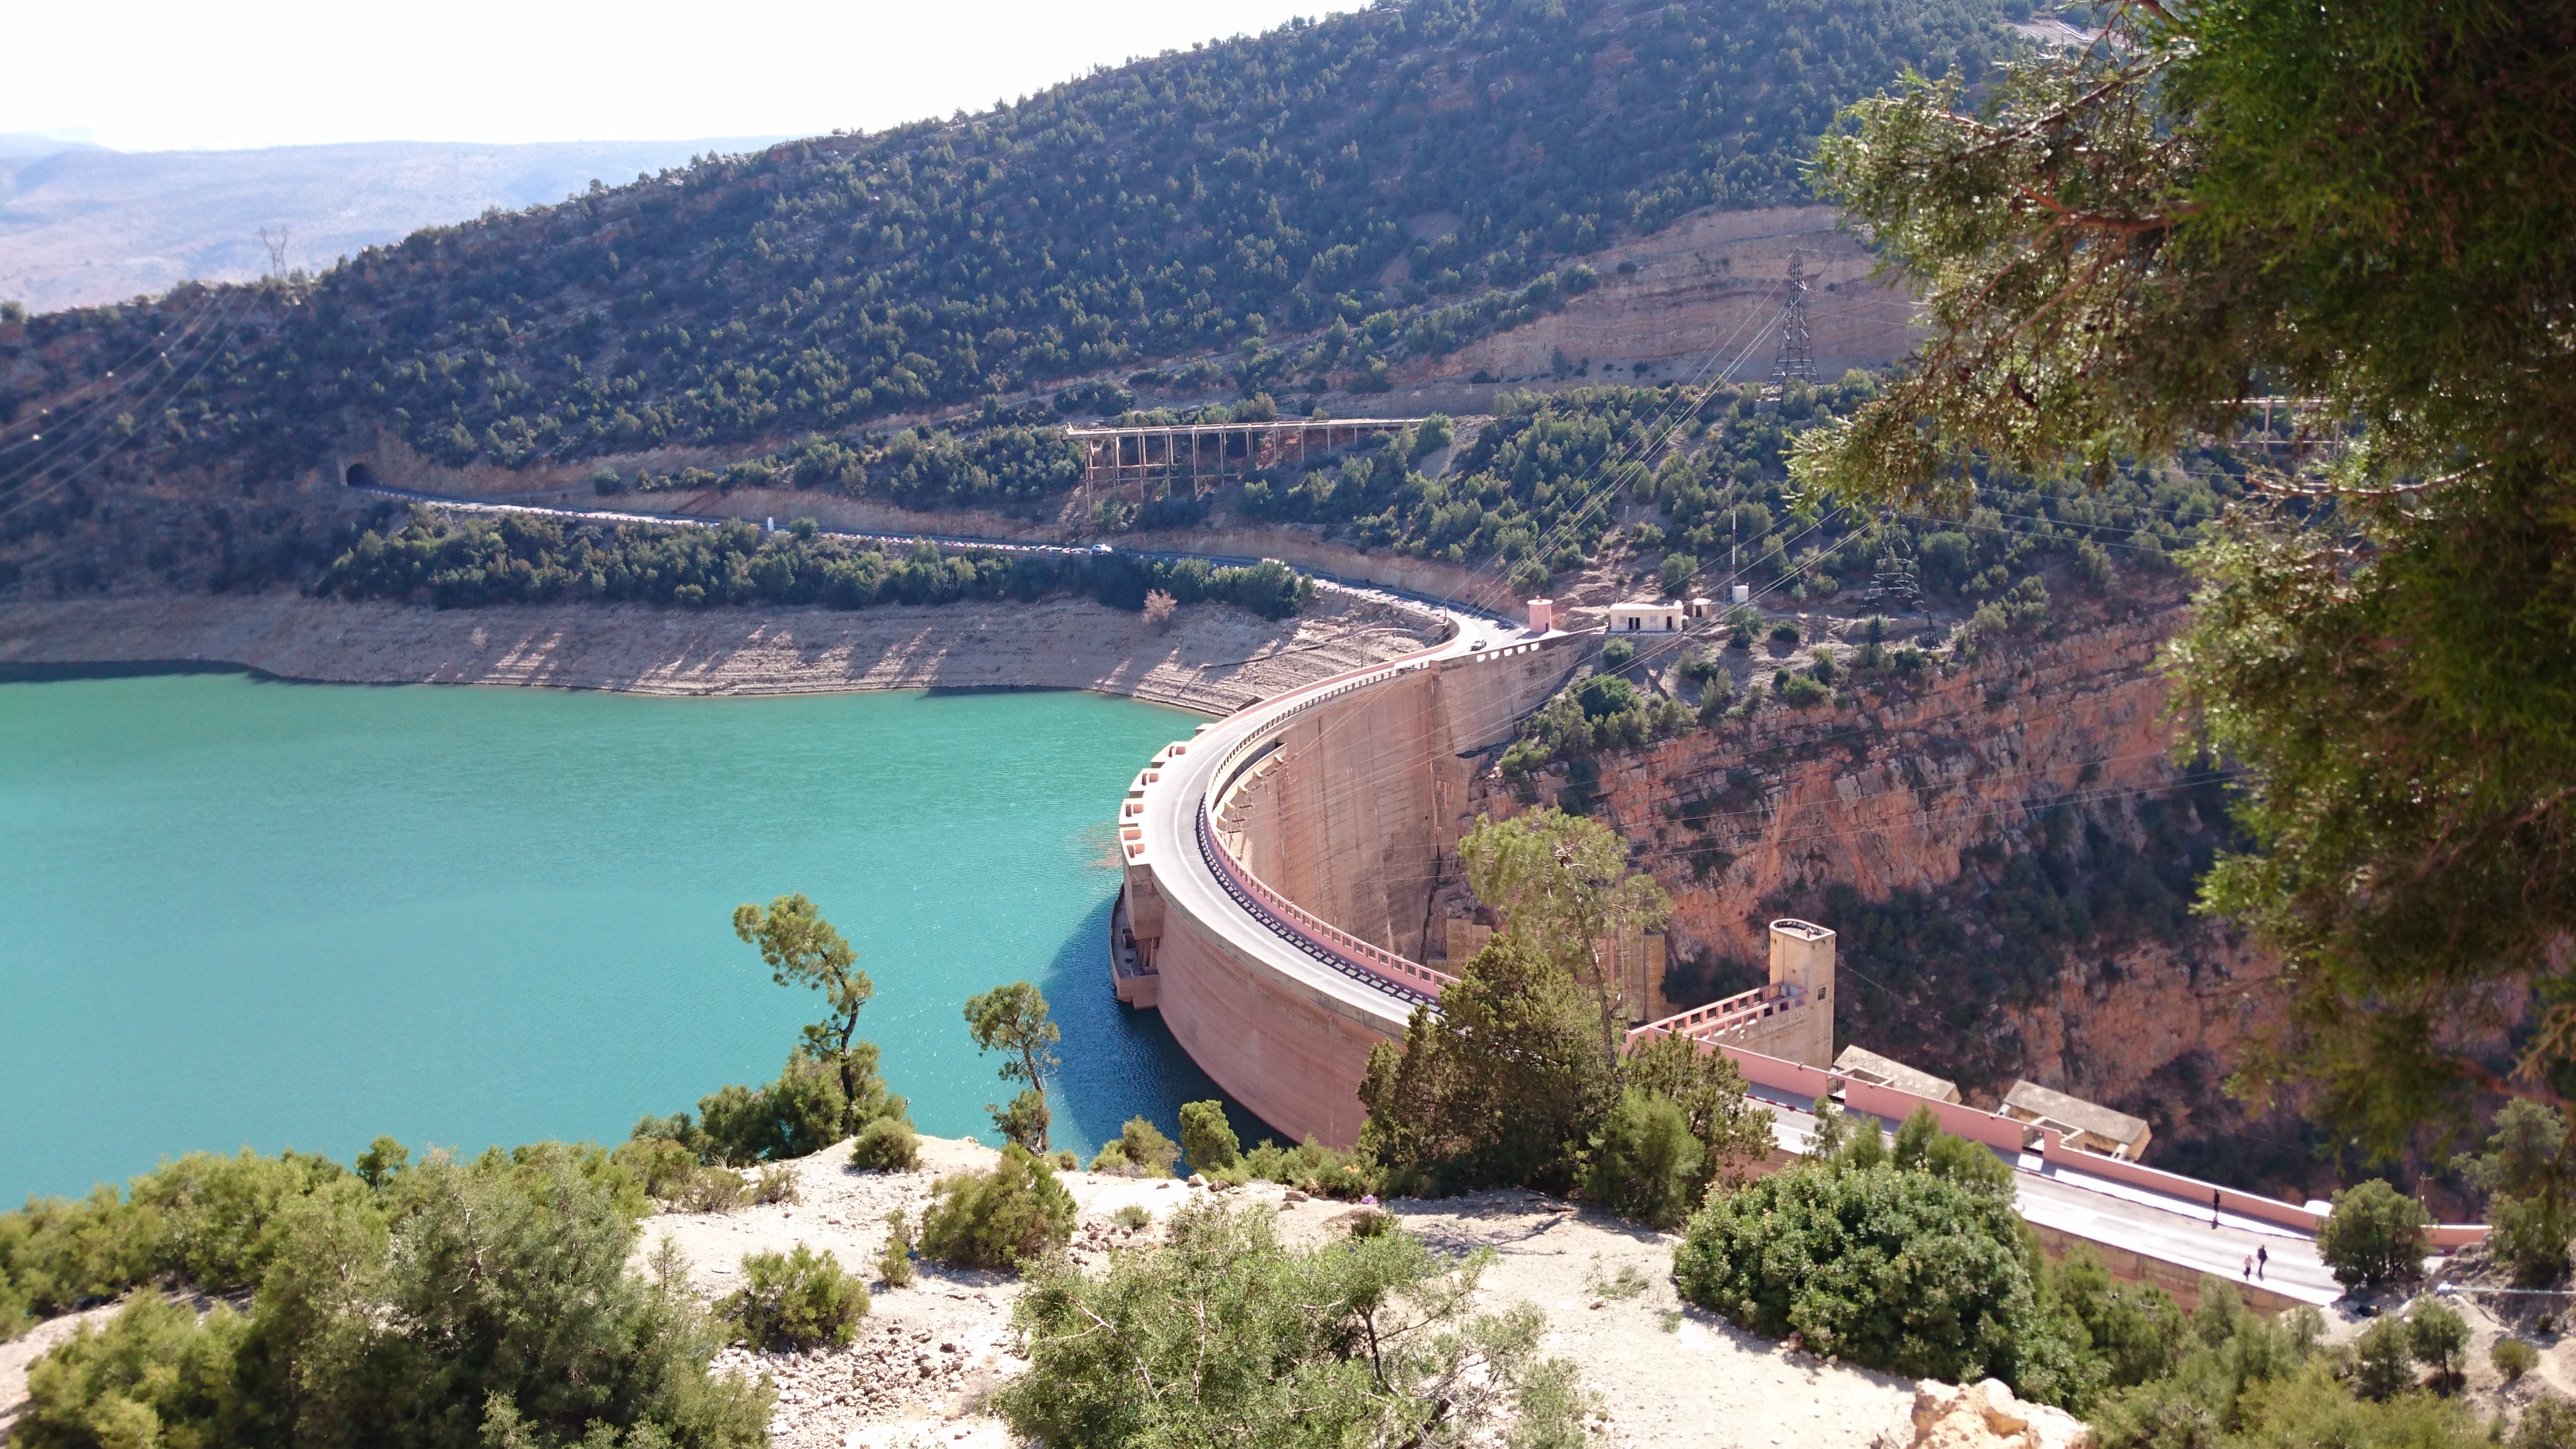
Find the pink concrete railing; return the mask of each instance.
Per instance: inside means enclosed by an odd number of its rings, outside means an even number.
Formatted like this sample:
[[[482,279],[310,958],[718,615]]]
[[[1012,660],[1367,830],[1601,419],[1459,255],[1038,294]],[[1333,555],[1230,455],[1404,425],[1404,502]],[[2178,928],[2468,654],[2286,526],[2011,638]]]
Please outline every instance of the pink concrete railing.
[[[2026,1148],[2030,1126],[2006,1115],[1982,1111],[1966,1105],[1935,1100],[1896,1088],[1845,1078],[1844,1099],[1847,1108],[1901,1121],[1923,1108],[1932,1109],[1946,1132],[2018,1155]]]
[[[2129,1160],[2086,1151],[2066,1144],[2057,1131],[2042,1132],[2042,1157],[2049,1165],[2104,1178],[2181,1199],[2196,1208],[2211,1198],[2223,1210],[2313,1234],[2322,1226],[2326,1216],[2301,1206],[2155,1169]]]
[[[2051,1165],[2179,1198],[2196,1210],[2213,1195],[2220,1210],[2313,1234],[2323,1226],[2327,1216],[2306,1207],[2162,1171],[2129,1160],[2113,1158],[2065,1145],[2056,1131],[2043,1131],[2043,1159]],[[2426,1225],[2427,1242],[2435,1248],[2452,1249],[2484,1241],[2490,1230],[2487,1224],[2435,1224]]]
[[[1701,1038],[1703,1045],[1723,1054],[1736,1065],[1749,1084],[1783,1092],[1806,1101],[1829,1095],[1843,1080],[1830,1072],[1758,1053],[1726,1043],[1710,1043]]]
[[[1211,839],[1210,855],[1235,887],[1262,905],[1284,923],[1355,968],[1417,994],[1437,998],[1442,990],[1459,979],[1418,963],[1333,926],[1289,900],[1245,869],[1221,841]]]
[[[1733,1029],[1779,1014],[1800,1004],[1791,989],[1774,982],[1762,987],[1635,1027],[1626,1036],[1630,1048],[1656,1036],[1679,1034],[1706,1041]]]
[[[1347,965],[1416,994],[1434,997],[1458,979],[1335,927],[1259,879],[1226,844],[1217,830],[1210,799],[1203,798],[1198,806],[1200,828],[1208,832],[1213,861],[1235,887],[1270,911],[1279,921]],[[1213,791],[1229,788],[1237,771],[1253,753],[1272,745],[1285,725],[1309,709],[1429,666],[1449,646],[1446,642],[1384,664],[1367,666],[1322,680],[1267,703],[1277,711],[1230,750],[1214,774]],[[1541,645],[1534,641],[1479,652],[1469,657],[1479,660],[1507,658],[1536,651]]]

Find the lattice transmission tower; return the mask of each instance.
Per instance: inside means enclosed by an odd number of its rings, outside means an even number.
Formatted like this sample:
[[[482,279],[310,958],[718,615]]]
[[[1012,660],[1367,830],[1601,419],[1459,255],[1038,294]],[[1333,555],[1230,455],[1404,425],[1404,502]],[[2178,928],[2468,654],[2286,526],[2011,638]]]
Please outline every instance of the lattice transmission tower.
[[[1813,384],[1816,378],[1812,341],[1807,310],[1808,283],[1803,271],[1803,250],[1793,248],[1788,279],[1788,292],[1780,322],[1780,338],[1773,376],[1774,383],[1795,379]]]
[[[291,233],[290,228],[280,225],[273,239],[267,227],[260,228],[257,235],[271,257],[270,276],[283,278],[286,274],[285,256]]]

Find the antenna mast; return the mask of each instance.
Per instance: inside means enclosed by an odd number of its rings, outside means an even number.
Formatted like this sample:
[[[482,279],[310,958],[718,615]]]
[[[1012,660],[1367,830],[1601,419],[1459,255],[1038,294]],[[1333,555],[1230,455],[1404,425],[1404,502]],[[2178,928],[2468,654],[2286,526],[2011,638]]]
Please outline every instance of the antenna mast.
[[[1788,279],[1788,293],[1780,324],[1780,342],[1773,376],[1775,383],[1796,379],[1812,384],[1816,379],[1812,342],[1807,311],[1808,282],[1803,272],[1803,249],[1792,249]]]

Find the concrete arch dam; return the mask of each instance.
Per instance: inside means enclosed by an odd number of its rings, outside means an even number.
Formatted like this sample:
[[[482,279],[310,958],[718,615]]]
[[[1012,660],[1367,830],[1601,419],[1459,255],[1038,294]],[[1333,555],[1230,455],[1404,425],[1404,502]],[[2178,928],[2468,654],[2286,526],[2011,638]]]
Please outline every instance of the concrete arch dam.
[[[1228,1093],[1293,1138],[1352,1146],[1363,1117],[1356,1093],[1374,1043],[1401,1040],[1411,1012],[1451,978],[1419,963],[1438,920],[1429,905],[1443,871],[1452,870],[1473,755],[1512,738],[1517,722],[1565,685],[1592,639],[1564,634],[1535,635],[1490,621],[1469,621],[1440,644],[1389,663],[1326,680],[1260,702],[1160,751],[1132,783],[1117,823],[1125,877],[1112,923],[1114,976],[1121,1000],[1159,1009],[1181,1045]]]

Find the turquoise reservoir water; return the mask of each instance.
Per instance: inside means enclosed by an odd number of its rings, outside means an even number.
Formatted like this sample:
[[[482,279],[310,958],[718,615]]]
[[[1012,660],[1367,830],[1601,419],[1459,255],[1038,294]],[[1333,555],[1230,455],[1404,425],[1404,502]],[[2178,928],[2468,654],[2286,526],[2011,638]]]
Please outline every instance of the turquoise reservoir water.
[[[972,992],[1019,978],[1040,982],[1064,1029],[1065,1073],[1055,1086],[1056,1144],[1088,1153],[1139,1110],[1176,1132],[1178,1103],[1217,1094],[1152,1014],[1118,1008],[1108,991],[1102,944],[1116,877],[1108,824],[1133,772],[1159,744],[1189,735],[1192,715],[1082,693],[873,694],[701,701],[515,689],[318,686],[196,675],[0,684],[0,1202],[120,1180],[182,1150],[294,1146],[346,1159],[377,1133],[468,1150],[547,1137],[619,1140],[639,1115],[686,1109],[719,1084],[771,1078],[820,999],[776,986],[729,928],[734,905],[802,889],[853,942],[878,991],[863,1024],[924,1131],[995,1139],[982,1107],[1009,1094],[967,1039],[959,1007]]]

